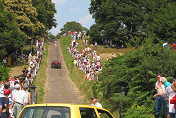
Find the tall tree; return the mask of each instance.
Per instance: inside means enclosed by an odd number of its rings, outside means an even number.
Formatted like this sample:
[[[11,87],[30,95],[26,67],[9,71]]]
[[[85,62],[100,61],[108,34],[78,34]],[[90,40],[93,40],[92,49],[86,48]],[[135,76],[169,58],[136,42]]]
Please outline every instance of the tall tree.
[[[15,14],[14,13],[10,11],[6,11],[4,6],[2,2],[2,0],[0,0],[0,60],[5,56],[10,53],[16,50],[21,46],[24,44],[26,38],[24,33],[22,32],[21,31],[18,27],[17,23],[15,22],[16,18]]]
[[[56,19],[54,17],[55,12],[56,14],[55,4],[50,1],[52,0],[32,0],[32,5],[37,9],[38,15],[37,17],[40,22],[43,23],[46,28],[46,30],[50,30],[53,26],[55,27],[57,26]]]
[[[13,11],[16,15],[16,21],[21,31],[25,33],[27,38],[28,39],[32,39],[39,38],[43,34],[45,30],[45,26],[39,21],[37,17],[38,15],[36,8],[32,6],[31,1],[32,0],[3,0],[4,3],[7,8],[5,9]]]
[[[90,12],[93,16],[95,18],[96,24],[98,24],[104,32],[105,37],[108,39],[117,40],[117,42],[128,42],[136,37],[140,37],[142,41],[146,36],[150,37],[154,37],[164,41],[171,41],[175,42],[176,37],[175,32],[176,32],[175,15],[176,9],[175,4],[176,4],[174,0],[142,0],[91,0],[91,2],[89,10]]]
[[[114,0],[91,0],[91,2],[89,10],[95,19],[96,23],[102,26],[102,29],[104,32],[105,37],[107,37],[107,39],[116,40],[121,43],[121,38],[123,38],[123,40],[122,41],[127,40],[123,37],[130,36],[134,36],[139,35],[139,28],[142,24],[143,20],[143,12],[141,0],[132,0],[128,1]]]
[[[81,25],[81,24],[74,21],[70,22],[67,22],[63,27],[62,29],[61,27],[61,34],[71,31],[73,32],[74,31],[83,31],[84,29]]]
[[[175,16],[176,10],[176,2],[172,0],[165,0],[155,1],[149,0],[149,1],[145,3],[146,9],[145,21],[144,24],[145,32],[150,36],[158,38],[158,39],[167,42],[165,41],[174,42],[176,41],[176,14]]]

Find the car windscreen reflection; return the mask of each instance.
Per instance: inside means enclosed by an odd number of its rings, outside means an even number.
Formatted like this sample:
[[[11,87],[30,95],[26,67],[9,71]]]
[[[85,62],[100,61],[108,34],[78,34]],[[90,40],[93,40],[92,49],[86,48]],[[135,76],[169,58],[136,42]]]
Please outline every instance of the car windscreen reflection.
[[[68,107],[56,107],[46,106],[48,107],[44,106],[46,107],[27,107],[23,110],[22,114],[20,114],[19,118],[70,118],[70,108]]]

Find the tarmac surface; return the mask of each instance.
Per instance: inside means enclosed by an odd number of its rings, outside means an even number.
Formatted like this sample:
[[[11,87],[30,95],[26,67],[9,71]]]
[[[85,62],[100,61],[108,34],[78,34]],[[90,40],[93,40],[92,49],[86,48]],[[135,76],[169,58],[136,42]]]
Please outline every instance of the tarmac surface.
[[[75,86],[71,80],[69,76],[69,73],[65,64],[61,48],[59,44],[59,41],[52,40],[49,42],[48,53],[48,77],[46,85],[45,96],[44,103],[66,103],[81,104],[81,102],[79,98],[80,92]],[[57,69],[51,68],[51,61],[53,60],[57,60],[61,61],[61,69]]]

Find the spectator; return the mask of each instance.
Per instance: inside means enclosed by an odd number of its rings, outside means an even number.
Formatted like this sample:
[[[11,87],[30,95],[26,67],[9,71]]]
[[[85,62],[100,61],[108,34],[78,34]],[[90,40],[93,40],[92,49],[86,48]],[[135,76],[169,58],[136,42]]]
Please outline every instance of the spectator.
[[[160,80],[162,83],[163,84],[164,84],[165,89],[169,86],[171,86],[171,83],[167,81],[168,80],[164,77],[161,77]]]
[[[95,45],[95,49],[97,49],[98,45],[96,41],[94,47]]]
[[[157,94],[156,94],[152,97],[156,99],[155,106],[155,118],[159,118],[160,112],[160,107],[162,111],[161,115],[162,113],[162,118],[166,118],[166,101],[162,95],[165,91],[165,90],[164,86],[160,80],[161,79],[161,75],[158,75],[157,77],[157,81],[155,85],[155,89],[157,90]]]
[[[13,107],[13,116],[16,117],[17,117],[24,106],[26,106],[26,105],[28,102],[28,95],[24,89],[25,89],[25,87],[24,85],[22,90],[17,89],[19,90],[14,94],[13,98],[14,97],[11,107],[12,109]]]
[[[167,101],[168,99],[168,103],[169,111],[168,109],[169,115],[168,117],[171,118],[175,118],[175,111],[174,104],[171,104],[170,100],[174,97],[175,93],[172,88],[173,87],[169,86],[166,88],[166,91],[164,95],[161,96],[164,96]],[[176,80],[174,77],[173,80],[173,84],[176,84]]]
[[[4,97],[1,98],[2,107],[1,118],[9,118],[9,98],[8,97],[11,92],[9,89],[5,89],[4,92]]]
[[[31,104],[31,94],[28,90],[29,86],[26,84],[24,84],[23,87],[26,92],[28,95],[28,101],[27,105]]]
[[[98,98],[97,97],[93,97],[92,99],[92,103],[91,106],[94,106],[102,108],[102,105],[98,102]]]
[[[4,58],[3,61],[3,66],[6,67],[7,63],[7,58]]]

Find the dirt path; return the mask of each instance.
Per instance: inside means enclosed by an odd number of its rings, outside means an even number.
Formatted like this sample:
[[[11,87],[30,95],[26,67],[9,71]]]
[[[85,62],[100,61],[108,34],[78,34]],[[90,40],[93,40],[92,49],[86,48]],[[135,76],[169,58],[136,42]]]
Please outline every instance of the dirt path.
[[[57,42],[53,40],[49,44],[48,61],[48,66],[49,64],[48,71],[48,80],[47,80],[45,96],[44,103],[74,103],[79,104],[83,103],[79,100],[79,94],[80,94],[78,90],[74,85],[70,79],[69,77],[69,73],[65,64],[64,61],[61,48],[60,47],[59,42]],[[60,69],[54,69],[50,68],[51,66],[50,62],[54,59],[55,60],[60,60],[62,64],[62,68]]]

